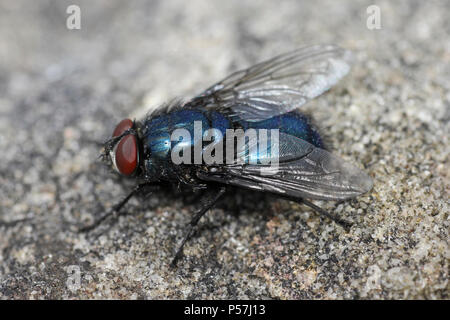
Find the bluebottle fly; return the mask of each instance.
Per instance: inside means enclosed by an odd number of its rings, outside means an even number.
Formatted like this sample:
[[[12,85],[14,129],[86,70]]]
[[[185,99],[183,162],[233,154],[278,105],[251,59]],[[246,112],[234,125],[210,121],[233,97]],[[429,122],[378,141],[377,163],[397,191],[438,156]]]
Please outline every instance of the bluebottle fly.
[[[194,190],[203,189],[205,199],[203,207],[195,213],[187,227],[186,234],[176,252],[172,265],[180,258],[185,243],[192,235],[199,220],[224,194],[229,186],[271,193],[283,198],[308,205],[316,211],[345,226],[346,222],[335,217],[308,200],[346,200],[370,191],[372,187],[372,179],[364,172],[327,151],[321,136],[309,117],[296,109],[329,89],[349,72],[353,60],[351,52],[334,45],[316,45],[299,49],[279,56],[234,73],[210,87],[197,96],[184,103],[178,102],[160,107],[140,121],[125,119],[116,126],[111,139],[104,144],[103,159],[121,175],[136,179],[137,185],[113,210],[82,230],[91,230],[109,215],[120,210],[131,197],[148,185],[157,185],[162,181],[185,186]],[[194,147],[199,143],[195,139],[196,124],[199,124],[201,137],[210,129],[214,128],[217,134],[211,142],[226,141],[230,129],[277,129],[277,166],[275,171],[268,165],[257,161],[250,163],[245,161],[230,163],[226,162],[174,163],[172,151],[178,146],[185,152],[193,152],[188,157],[192,158],[205,151],[203,141],[199,150]],[[263,159],[261,148],[249,149],[243,151],[237,147],[234,152],[234,160]],[[194,139],[174,140],[170,133],[177,129],[182,129],[186,132],[194,135]]]

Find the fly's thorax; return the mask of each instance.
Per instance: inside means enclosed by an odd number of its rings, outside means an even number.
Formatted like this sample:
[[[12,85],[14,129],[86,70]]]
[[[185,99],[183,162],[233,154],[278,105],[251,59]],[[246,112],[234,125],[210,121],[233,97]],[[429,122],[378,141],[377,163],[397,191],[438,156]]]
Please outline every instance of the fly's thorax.
[[[218,112],[210,112],[200,111],[196,109],[187,108],[165,113],[159,114],[153,117],[149,117],[143,122],[142,129],[142,140],[145,158],[144,163],[145,170],[147,175],[161,177],[170,174],[175,171],[179,171],[179,168],[173,168],[179,164],[174,162],[172,156],[172,151],[179,149],[187,150],[191,149],[189,163],[195,163],[197,158],[202,157],[202,148],[197,152],[197,147],[194,151],[194,146],[202,145],[202,141],[205,134],[210,128],[215,128],[224,134],[226,129],[231,127],[231,121],[224,115]]]

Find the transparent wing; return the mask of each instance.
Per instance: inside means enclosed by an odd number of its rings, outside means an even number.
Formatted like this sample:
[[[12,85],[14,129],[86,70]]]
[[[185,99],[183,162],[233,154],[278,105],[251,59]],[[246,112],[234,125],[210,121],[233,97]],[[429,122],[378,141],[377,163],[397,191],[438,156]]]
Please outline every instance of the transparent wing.
[[[234,73],[207,89],[203,93],[189,101],[189,105],[225,109],[233,117],[249,121],[259,121],[294,110],[329,89],[349,72],[353,58],[351,52],[334,45],[314,45],[316,46],[305,47],[276,57],[243,70]]]
[[[355,197],[371,190],[373,184],[371,178],[358,168],[333,155],[327,151],[316,147],[306,141],[290,135],[279,133],[278,166],[268,164],[264,165],[256,164],[236,164],[220,166],[199,172],[199,177],[204,180],[213,181],[252,189],[260,191],[264,191],[301,198],[328,200],[343,200]],[[237,151],[238,157],[249,157],[242,152]]]

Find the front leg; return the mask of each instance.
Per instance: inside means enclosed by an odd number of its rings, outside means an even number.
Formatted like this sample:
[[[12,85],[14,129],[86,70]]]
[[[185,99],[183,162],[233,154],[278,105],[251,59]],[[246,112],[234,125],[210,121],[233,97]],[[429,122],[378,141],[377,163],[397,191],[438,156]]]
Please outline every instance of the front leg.
[[[86,232],[90,231],[94,229],[98,226],[107,218],[112,215],[117,215],[122,207],[135,195],[140,192],[143,188],[151,184],[152,183],[143,183],[138,185],[137,185],[126,197],[118,203],[113,206],[109,212],[108,212],[95,221],[90,225],[83,227],[78,230],[78,232]]]

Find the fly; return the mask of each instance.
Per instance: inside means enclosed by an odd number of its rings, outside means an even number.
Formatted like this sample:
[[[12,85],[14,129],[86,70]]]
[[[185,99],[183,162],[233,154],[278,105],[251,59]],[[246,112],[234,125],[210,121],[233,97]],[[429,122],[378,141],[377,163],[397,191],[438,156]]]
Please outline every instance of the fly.
[[[124,119],[116,127],[111,138],[104,144],[103,160],[113,167],[116,172],[137,181],[136,187],[109,212],[81,231],[91,230],[106,218],[123,207],[131,197],[148,185],[156,186],[163,181],[204,191],[204,204],[200,210],[194,213],[183,239],[176,252],[171,264],[175,266],[182,254],[185,243],[192,235],[197,224],[203,215],[216,204],[230,186],[270,193],[286,199],[307,205],[319,213],[346,227],[348,223],[333,216],[307,199],[340,201],[353,198],[371,190],[373,184],[371,178],[364,172],[329,152],[311,118],[298,111],[299,107],[328,90],[350,71],[352,60],[352,52],[333,45],[316,45],[298,49],[236,72],[184,103],[178,102],[160,107],[140,121]],[[244,143],[239,146],[239,137],[244,133]],[[237,130],[242,134],[231,137]]]

